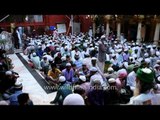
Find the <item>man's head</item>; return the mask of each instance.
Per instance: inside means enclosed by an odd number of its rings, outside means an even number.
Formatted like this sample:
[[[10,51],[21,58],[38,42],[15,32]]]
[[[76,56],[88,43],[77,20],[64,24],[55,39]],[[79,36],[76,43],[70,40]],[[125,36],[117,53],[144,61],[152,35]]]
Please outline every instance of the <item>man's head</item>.
[[[55,63],[51,63],[51,67],[53,71],[54,69],[55,71],[56,65]]]
[[[28,105],[28,103],[30,99],[29,98],[29,94],[27,93],[23,93],[19,95],[18,95],[17,99],[18,97],[18,101],[19,105]]]
[[[96,67],[92,67],[90,70],[90,74],[93,75],[98,71]]]
[[[66,65],[66,69],[69,70],[70,70],[72,66],[71,67],[71,63],[67,63]]]

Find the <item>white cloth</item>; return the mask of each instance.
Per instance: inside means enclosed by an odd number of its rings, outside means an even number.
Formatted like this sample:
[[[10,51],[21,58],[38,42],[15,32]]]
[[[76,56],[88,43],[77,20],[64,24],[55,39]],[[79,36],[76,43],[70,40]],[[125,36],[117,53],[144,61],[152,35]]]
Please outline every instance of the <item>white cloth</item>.
[[[22,42],[20,34],[18,30],[16,32],[18,36],[20,46],[22,43]]]
[[[89,57],[85,58],[82,60],[82,63],[86,63],[87,64],[87,68],[89,68],[89,70],[92,66],[91,62],[91,58]]]
[[[130,87],[133,92],[136,86],[136,74],[133,70],[132,72],[128,74],[127,79],[127,85],[130,86]]]
[[[94,80],[100,80],[102,87],[104,83],[102,76],[101,77],[100,73],[96,72],[98,73],[95,73],[95,74],[91,76],[90,81],[91,84]]]
[[[83,97],[81,95],[74,93],[72,94],[68,94],[70,95],[66,96],[63,102],[63,105],[85,105],[85,103]]]
[[[146,94],[141,94],[135,97],[132,97],[130,100],[129,104],[134,105],[160,105],[160,94],[156,94],[152,92],[150,92]]]
[[[80,51],[77,51],[77,53],[74,49],[72,52],[71,50],[71,55],[72,61],[76,61],[75,60],[74,56],[75,58],[75,54],[78,54],[80,59],[82,59]]]
[[[53,57],[50,55],[45,55],[42,57],[47,57],[47,61],[52,60],[53,60]]]

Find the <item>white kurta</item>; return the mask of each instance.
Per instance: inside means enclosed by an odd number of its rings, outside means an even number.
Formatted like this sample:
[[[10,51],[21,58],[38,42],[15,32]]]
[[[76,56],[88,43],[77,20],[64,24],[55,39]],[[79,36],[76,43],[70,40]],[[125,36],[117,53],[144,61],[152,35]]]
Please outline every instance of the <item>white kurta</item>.
[[[132,97],[130,100],[129,104],[134,105],[160,105],[160,94],[155,94],[152,92],[150,92],[146,94],[141,94],[135,97]]]
[[[127,85],[130,86],[130,87],[133,92],[136,86],[136,74],[133,70],[132,72],[128,74],[127,79]]]

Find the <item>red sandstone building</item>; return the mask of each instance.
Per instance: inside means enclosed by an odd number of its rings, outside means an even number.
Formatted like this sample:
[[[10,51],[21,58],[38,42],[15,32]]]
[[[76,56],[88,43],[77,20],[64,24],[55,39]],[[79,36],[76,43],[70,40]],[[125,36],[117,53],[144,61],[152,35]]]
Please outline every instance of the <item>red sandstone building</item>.
[[[11,27],[12,25],[20,27],[22,27],[23,32],[30,34],[33,30],[34,28],[39,34],[43,34],[44,32],[49,33],[51,33],[50,27],[53,26],[57,28],[59,25],[59,27],[63,27],[65,28],[64,32],[68,33],[71,32],[70,19],[71,21],[71,15],[20,15],[10,15],[1,22],[0,23],[0,27],[1,27],[10,32],[11,32]],[[92,22],[91,19],[87,18],[86,19],[86,15],[73,15],[74,31],[84,32],[88,32],[89,31],[89,27],[92,26]]]

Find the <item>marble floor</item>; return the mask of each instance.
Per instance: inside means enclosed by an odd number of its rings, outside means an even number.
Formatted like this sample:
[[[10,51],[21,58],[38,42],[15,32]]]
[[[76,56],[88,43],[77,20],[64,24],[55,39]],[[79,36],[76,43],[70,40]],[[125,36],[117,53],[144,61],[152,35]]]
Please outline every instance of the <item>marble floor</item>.
[[[11,55],[7,55],[11,58],[14,65],[15,66],[14,69],[15,72],[19,73],[20,78],[19,76],[18,80],[22,82],[23,86],[23,92],[28,93],[29,93],[29,95],[35,106],[36,105],[51,105],[50,102],[51,101],[55,98],[56,92],[54,92],[47,94],[44,90],[39,84],[28,70],[23,64],[19,58],[18,58],[16,54],[9,54]],[[21,56],[26,60],[27,60],[27,56],[23,55],[23,53],[21,53]],[[40,71],[35,71],[37,72],[41,75],[39,72]]]

